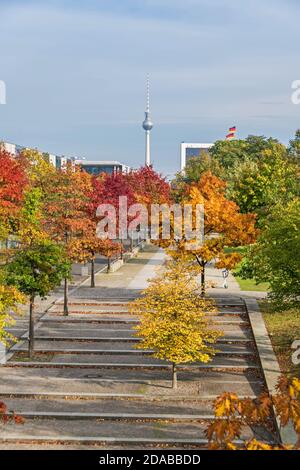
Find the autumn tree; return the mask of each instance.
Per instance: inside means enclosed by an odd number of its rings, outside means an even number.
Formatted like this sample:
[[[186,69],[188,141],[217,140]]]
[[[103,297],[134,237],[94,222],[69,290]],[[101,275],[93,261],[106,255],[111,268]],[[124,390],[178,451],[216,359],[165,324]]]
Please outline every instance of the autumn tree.
[[[194,208],[198,205],[202,205],[204,209],[204,241],[193,247],[195,240],[187,240],[183,229],[181,238],[175,241],[175,233],[173,228],[170,239],[163,239],[161,235],[159,241],[160,246],[167,248],[169,253],[176,259],[181,261],[185,258],[194,258],[201,267],[201,277],[202,295],[205,291],[205,268],[208,262],[214,260],[217,268],[225,267],[232,270],[241,259],[241,255],[238,252],[226,253],[225,247],[234,247],[243,245],[247,245],[254,242],[256,238],[257,232],[255,228],[255,214],[241,214],[238,205],[226,197],[226,183],[209,172],[202,175],[198,183],[193,184],[186,187],[185,195],[182,199],[182,204],[190,204]]]
[[[168,203],[171,201],[170,190],[170,185],[162,175],[154,170],[152,166],[144,166],[136,170],[131,171],[127,176],[127,178],[134,193],[136,198],[137,202],[142,203],[148,206],[151,204],[156,204]]]
[[[5,329],[15,324],[15,321],[10,313],[13,312],[17,314],[21,314],[20,306],[26,302],[26,297],[22,294],[13,286],[9,286],[5,285],[3,278],[3,273],[1,273],[0,280],[0,343],[8,346],[10,342],[14,342],[15,340],[14,336]]]
[[[29,298],[29,356],[32,356],[34,345],[34,302],[36,296],[46,297],[53,288],[60,284],[63,275],[65,277],[69,276],[70,265],[66,258],[63,248],[49,240],[47,233],[43,229],[42,190],[37,187],[31,187],[26,192],[24,198],[20,221],[17,234],[19,243],[18,249],[11,256],[8,263],[4,267],[4,278],[6,285],[15,287],[21,292]]]
[[[7,239],[8,235],[14,232],[23,199],[25,189],[28,183],[27,177],[20,163],[15,160],[12,155],[4,150],[0,144],[0,240],[4,240]]]
[[[227,392],[223,394],[215,400],[214,405],[215,418],[208,426],[206,432],[209,442],[209,449],[227,450],[300,450],[300,380],[297,378],[288,378],[282,376],[278,381],[276,393],[271,395],[264,391],[257,399],[247,398],[239,398],[236,394]],[[298,438],[296,444],[287,444],[282,442],[277,432],[270,425],[274,418],[274,411],[275,409],[275,416],[278,420],[281,428],[285,428],[288,424],[292,424],[296,435]],[[249,440],[242,439],[242,431],[246,427],[252,430],[255,437]],[[243,441],[237,445],[237,440]],[[266,436],[270,436],[270,438],[266,440]]]
[[[15,286],[18,290],[29,298],[29,350],[28,348],[29,357],[32,357],[34,349],[34,305],[36,296],[44,298],[48,295],[50,291],[60,284],[63,278],[69,276],[70,264],[62,247],[46,239],[47,240],[40,240],[36,243],[29,246],[22,250],[18,251],[11,261],[5,267],[5,281],[8,286]]]
[[[187,185],[199,182],[200,179],[203,173],[205,173],[209,171],[215,175],[221,178],[225,176],[225,171],[221,165],[217,160],[212,159],[208,153],[206,153],[200,157],[193,157],[188,159],[184,171],[180,171],[176,174],[174,179],[171,184],[172,190],[172,196],[176,202],[180,202],[183,197],[186,190]]]
[[[46,215],[44,223],[45,229],[51,238],[57,242],[64,245],[65,249],[69,247],[72,240],[82,236],[82,233],[89,230],[90,221],[88,215],[88,208],[90,201],[90,196],[92,188],[90,175],[69,163],[66,167],[49,175],[47,181],[47,191],[45,192],[44,209]],[[64,280],[64,315],[68,315],[68,275]]]
[[[257,222],[262,226],[271,208],[280,201],[287,202],[292,199],[295,195],[299,195],[299,180],[300,176],[299,167],[299,159],[294,156],[297,155],[298,138],[296,133],[295,141],[291,141],[289,149],[275,139],[251,135],[244,139],[237,139],[229,141],[224,140],[215,142],[208,155],[197,158],[193,158],[188,161],[184,171],[177,174],[175,179],[172,183],[176,200],[182,196],[186,185],[197,183],[203,174],[209,171],[226,182],[226,197],[237,203],[242,213],[254,212],[258,215]]]
[[[102,175],[93,181],[94,189],[93,195],[94,205],[95,210],[99,204],[111,204],[116,210],[117,219],[118,218],[119,202],[119,197],[127,197],[127,205],[128,207],[132,205],[137,202],[132,185],[131,185],[127,175],[120,172],[115,173]]]
[[[23,149],[20,153],[16,158],[18,162],[24,170],[31,185],[31,186],[38,187],[43,191],[47,191],[47,181],[50,175],[54,174],[56,171],[56,169],[42,153],[36,149]]]
[[[81,263],[91,263],[91,288],[95,288],[95,260],[97,254],[101,255],[107,258],[108,262],[108,272],[110,268],[110,261],[113,256],[119,255],[122,251],[122,246],[121,244],[108,239],[102,239],[97,237],[95,230],[91,230],[91,232],[85,235],[80,238],[77,238],[71,241],[67,249],[71,259],[74,259]]]
[[[14,422],[16,424],[23,424],[25,421],[23,417],[14,413],[9,412],[7,405],[4,402],[0,401],[0,423],[2,423],[6,424],[12,422]]]
[[[141,321],[136,328],[136,334],[141,340],[136,347],[140,349],[148,349],[153,350],[153,356],[159,359],[166,360],[172,364],[173,388],[177,388],[177,365],[198,361],[205,363],[209,362],[216,352],[213,346],[221,333],[213,329],[205,315],[207,311],[214,311],[213,301],[201,297],[197,291],[198,285],[189,272],[176,263],[174,268],[168,270],[161,276],[151,281],[149,287],[143,292],[143,296],[132,303],[130,309],[131,313],[138,315]]]
[[[105,239],[101,240],[102,244],[101,243],[100,253],[107,258],[107,271],[109,272],[111,268],[111,261],[114,257],[119,256],[122,252],[123,249],[122,244],[109,239]]]

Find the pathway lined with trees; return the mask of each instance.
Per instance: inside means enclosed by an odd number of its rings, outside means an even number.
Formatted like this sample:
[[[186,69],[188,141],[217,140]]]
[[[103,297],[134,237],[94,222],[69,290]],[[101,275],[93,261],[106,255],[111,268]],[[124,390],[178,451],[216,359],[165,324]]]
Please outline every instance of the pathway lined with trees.
[[[29,304],[29,336],[16,344],[7,364],[0,367],[0,409],[2,445],[22,446],[22,440],[33,446],[41,444],[79,446],[95,444],[100,446],[135,445],[207,446],[234,449],[237,437],[245,448],[265,448],[274,444],[280,446],[272,411],[274,405],[282,426],[292,421],[298,438],[300,430],[300,379],[290,377],[291,371],[287,361],[282,362],[286,374],[280,382],[278,396],[271,398],[269,394],[258,396],[265,386],[263,371],[268,381],[270,359],[257,356],[266,346],[273,367],[278,367],[262,318],[259,328],[254,325],[255,315],[247,309],[238,289],[208,290],[212,268],[234,270],[238,277],[269,285],[271,306],[281,315],[292,311],[293,320],[299,316],[299,131],[288,149],[275,139],[256,136],[238,140],[216,142],[207,158],[189,160],[185,173],[178,174],[171,186],[149,166],[126,174],[100,175],[97,179],[71,165],[56,171],[38,151],[24,151],[15,159],[0,147],[0,339],[6,345],[11,344],[13,332],[20,338],[26,323],[25,318],[12,325],[21,304]],[[149,211],[151,204],[178,204],[204,205],[204,243],[190,250],[186,248],[185,232],[175,237],[175,215],[171,219],[171,239],[160,238],[140,256],[132,260],[117,273],[94,276],[96,256],[104,256],[109,266],[113,256],[123,256],[122,232],[107,241],[96,237],[96,226],[99,221],[96,210],[100,203],[112,204],[119,214],[119,196],[126,196],[128,204],[142,203]],[[91,286],[69,292],[71,263],[89,263],[91,267]],[[40,310],[57,298],[57,288],[63,284],[64,296],[43,316]],[[171,260],[162,273],[156,272],[164,257],[158,247],[164,248]],[[148,277],[153,278],[155,273],[155,277],[140,299]],[[226,391],[215,403],[215,417],[212,412],[212,400]],[[216,307],[207,296],[208,292],[216,301]],[[268,322],[271,332],[274,325],[270,316]],[[236,394],[251,397],[241,401]],[[34,339],[34,317],[38,319]],[[290,347],[295,335],[284,346]],[[49,301],[39,301],[50,294]],[[260,316],[256,303],[254,311]]]
[[[172,388],[172,366],[165,361],[153,357],[148,350],[135,349],[139,339],[133,334],[140,318],[128,313],[128,302],[140,294],[139,286],[146,266],[148,274],[156,275],[163,259],[155,247],[148,246],[146,250],[130,261],[116,273],[96,276],[96,287],[92,289],[88,287],[79,288],[70,299],[68,316],[63,316],[63,303],[59,302],[45,315],[41,318],[36,328],[35,349],[35,358],[28,361],[26,341],[17,345],[14,353],[7,365],[1,368],[0,395],[9,408],[26,419],[23,425],[10,423],[1,429],[1,447],[22,448],[22,442],[33,448],[56,448],[63,444],[69,448],[83,448],[96,445],[101,448],[162,446],[181,447],[185,445],[190,448],[207,445],[205,430],[213,417],[212,401],[223,392],[229,389],[239,395],[256,397],[264,389],[265,385],[244,303],[240,296],[229,293],[216,297],[217,311],[209,314],[214,328],[224,332],[216,344],[217,353],[211,362],[178,365],[178,388]],[[252,432],[245,428],[242,435],[250,439]]]

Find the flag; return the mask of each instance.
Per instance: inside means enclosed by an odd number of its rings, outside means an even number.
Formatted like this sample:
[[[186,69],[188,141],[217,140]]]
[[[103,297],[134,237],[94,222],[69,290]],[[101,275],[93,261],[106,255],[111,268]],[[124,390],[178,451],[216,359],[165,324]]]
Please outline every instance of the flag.
[[[236,126],[232,126],[234,127],[230,127],[229,130],[230,133],[236,132]]]
[[[235,133],[232,132],[228,134],[227,133],[226,138],[228,140],[233,139],[235,137]]]

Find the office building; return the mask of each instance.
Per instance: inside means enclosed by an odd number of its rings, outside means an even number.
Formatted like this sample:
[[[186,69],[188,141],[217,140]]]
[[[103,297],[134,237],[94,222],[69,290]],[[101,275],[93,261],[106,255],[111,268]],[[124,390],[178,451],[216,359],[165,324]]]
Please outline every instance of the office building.
[[[200,158],[204,155],[208,155],[209,149],[214,145],[211,143],[188,143],[182,142],[180,145],[181,170],[182,171],[183,171],[189,159],[194,158]]]

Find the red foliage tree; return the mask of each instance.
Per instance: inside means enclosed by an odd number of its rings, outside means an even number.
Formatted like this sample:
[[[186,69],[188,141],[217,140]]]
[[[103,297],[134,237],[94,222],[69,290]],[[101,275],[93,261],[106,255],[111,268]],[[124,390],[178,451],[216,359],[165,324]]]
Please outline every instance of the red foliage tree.
[[[120,205],[119,207],[120,197],[126,197],[127,208],[129,207],[137,202],[134,192],[126,174],[119,173],[115,173],[111,175],[102,175],[98,178],[94,178],[92,182],[93,188],[90,198],[90,217],[96,224],[99,222],[100,218],[96,216],[97,208],[102,204],[110,204],[115,208],[117,228],[118,226]],[[122,236],[117,230],[116,234],[121,240]],[[130,218],[128,216],[126,221],[130,222]]]
[[[25,172],[20,163],[15,160],[11,154],[6,151],[0,146],[0,224],[3,231],[5,226],[7,226],[8,221],[16,217],[18,212],[21,207],[25,188],[28,182]]]
[[[130,172],[127,178],[138,202],[147,204],[156,203],[160,204],[165,203],[171,202],[170,189],[170,185],[162,175],[153,170],[152,166],[144,166],[137,170]]]

